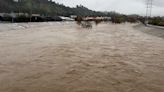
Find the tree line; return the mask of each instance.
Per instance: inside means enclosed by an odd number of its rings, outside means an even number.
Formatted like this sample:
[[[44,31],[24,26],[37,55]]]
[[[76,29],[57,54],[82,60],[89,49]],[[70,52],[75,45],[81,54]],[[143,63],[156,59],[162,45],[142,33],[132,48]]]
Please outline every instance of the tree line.
[[[73,8],[67,7],[62,4],[57,3],[51,0],[0,0],[0,12],[7,13],[15,12],[18,13],[18,12],[31,14],[31,13],[35,14],[39,14],[43,16],[68,16],[72,15],[85,16],[91,16],[102,15],[104,14],[99,12],[93,11],[81,5],[77,5],[77,6]]]
[[[25,13],[29,15],[29,16],[33,14],[39,14],[39,15],[44,17],[45,18],[40,17],[36,20],[35,17],[30,18],[30,17],[21,16],[17,16],[17,20],[16,18],[15,21],[20,21],[27,22],[32,19],[32,21],[52,21],[52,20],[55,21],[57,20],[60,21],[62,20],[58,17],[56,16],[65,16],[70,17],[68,16],[74,15],[82,17],[91,16],[91,17],[104,16],[111,17],[111,21],[114,23],[119,23],[130,22],[132,23],[140,21],[140,22],[144,23],[146,18],[138,15],[127,15],[121,14],[114,12],[100,12],[91,10],[81,5],[77,5],[77,6],[72,8],[70,7],[65,6],[62,4],[60,4],[51,0],[0,0],[0,13]],[[152,17],[154,18],[149,18],[149,24],[158,25],[164,25],[164,18],[158,17]],[[2,18],[0,15],[0,20],[12,20],[11,17],[6,17]]]

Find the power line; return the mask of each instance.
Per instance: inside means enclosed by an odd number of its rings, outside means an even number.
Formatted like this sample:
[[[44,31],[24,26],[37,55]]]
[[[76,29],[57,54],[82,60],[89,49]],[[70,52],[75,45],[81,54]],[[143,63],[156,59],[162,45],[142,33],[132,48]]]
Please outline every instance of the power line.
[[[153,6],[152,8],[153,4],[153,0],[146,0],[146,21],[145,19],[147,25],[149,19],[152,15],[152,10]]]

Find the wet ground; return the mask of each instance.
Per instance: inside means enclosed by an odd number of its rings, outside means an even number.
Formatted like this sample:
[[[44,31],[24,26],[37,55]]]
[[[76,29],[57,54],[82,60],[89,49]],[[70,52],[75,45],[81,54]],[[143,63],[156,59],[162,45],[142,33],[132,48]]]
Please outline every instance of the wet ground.
[[[73,22],[64,22],[56,23],[35,23],[7,24],[0,24],[0,92],[164,92],[164,39],[162,38],[147,34],[133,27],[139,24],[120,24],[102,23],[98,25],[93,25],[92,28],[83,28],[75,23]]]

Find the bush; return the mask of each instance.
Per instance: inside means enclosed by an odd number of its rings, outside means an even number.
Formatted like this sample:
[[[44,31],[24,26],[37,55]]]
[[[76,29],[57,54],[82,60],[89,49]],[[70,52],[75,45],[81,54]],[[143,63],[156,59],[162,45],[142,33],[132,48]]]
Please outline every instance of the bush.
[[[111,23],[122,23],[126,22],[126,19],[124,17],[118,16],[114,16],[116,17],[112,17],[111,21],[113,22]]]
[[[2,21],[5,21],[12,22],[13,18],[12,17],[8,15],[5,15],[2,17]]]
[[[31,18],[31,22],[43,22],[44,20],[42,17],[38,16],[32,16]]]
[[[153,17],[155,18],[151,18],[149,21],[149,24],[160,26],[164,26],[164,20],[162,18],[158,17]]]
[[[81,16],[77,16],[75,19],[75,21],[83,21],[83,18]]]
[[[164,21],[163,21],[159,23],[159,26],[164,26]]]
[[[0,21],[4,20],[3,19],[0,15]]]
[[[127,20],[127,22],[134,23],[135,23],[139,20],[137,19],[132,17],[128,17]]]
[[[30,18],[24,15],[19,15],[21,16],[17,16],[14,21],[15,22],[29,22],[30,20]]]

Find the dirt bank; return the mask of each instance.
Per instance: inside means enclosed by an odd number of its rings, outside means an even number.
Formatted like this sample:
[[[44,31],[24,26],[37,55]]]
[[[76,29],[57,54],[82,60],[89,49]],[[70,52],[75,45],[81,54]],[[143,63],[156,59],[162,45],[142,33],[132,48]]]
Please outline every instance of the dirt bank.
[[[84,29],[72,22],[65,22],[61,23],[46,23],[12,24],[0,24],[0,92],[164,92],[164,50],[164,43],[163,39],[150,35],[144,33],[134,28],[132,24],[121,24],[117,25],[111,24],[107,24],[103,23],[93,27],[92,29]]]

